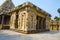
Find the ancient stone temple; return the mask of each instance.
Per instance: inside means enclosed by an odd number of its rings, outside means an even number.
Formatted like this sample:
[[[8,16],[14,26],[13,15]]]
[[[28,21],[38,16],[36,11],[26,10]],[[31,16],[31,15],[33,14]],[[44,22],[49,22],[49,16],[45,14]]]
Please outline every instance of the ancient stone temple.
[[[49,22],[51,18],[50,19],[51,15],[46,12],[38,7],[37,7],[33,4],[30,3],[30,2],[27,2],[23,3],[23,4],[16,7],[12,9],[11,9],[9,14],[11,15],[10,24],[10,29],[18,30],[19,32],[28,33],[37,32],[41,31],[45,31],[49,30],[49,23],[51,22]]]
[[[29,2],[26,2],[16,7],[14,7],[13,3],[11,2],[11,0],[9,0],[9,1],[7,0],[8,2],[7,4],[9,3],[10,7],[7,6],[8,8],[5,8],[8,9],[9,8],[11,9],[7,12],[7,14],[6,14],[1,11],[3,13],[0,15],[0,25],[1,25],[0,29],[11,29],[11,30],[14,30],[19,32],[22,32],[22,33],[34,33],[34,32],[48,31],[50,26],[50,19],[51,19],[51,15],[48,13],[40,8]],[[5,10],[5,12],[8,10]],[[7,5],[4,3],[5,5]],[[11,7],[12,6],[12,7]],[[3,7],[4,8],[4,7]],[[11,8],[10,7],[11,7]],[[13,7],[14,7],[14,8]],[[3,9],[4,10],[4,9]],[[7,16],[6,16],[7,15]]]
[[[9,10],[15,7],[11,0],[6,0],[0,7],[0,30],[1,28],[3,29],[7,28],[5,29],[9,28],[9,23],[10,19]]]

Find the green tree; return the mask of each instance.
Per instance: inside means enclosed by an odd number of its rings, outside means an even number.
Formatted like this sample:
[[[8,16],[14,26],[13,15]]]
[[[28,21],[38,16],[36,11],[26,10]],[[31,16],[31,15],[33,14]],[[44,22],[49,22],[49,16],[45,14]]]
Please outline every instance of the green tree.
[[[59,20],[59,16],[58,18],[56,15],[54,19]]]
[[[59,10],[57,10],[60,15],[60,8],[57,9]]]
[[[59,21],[60,19],[60,8],[57,9],[59,10],[57,10],[59,14]]]

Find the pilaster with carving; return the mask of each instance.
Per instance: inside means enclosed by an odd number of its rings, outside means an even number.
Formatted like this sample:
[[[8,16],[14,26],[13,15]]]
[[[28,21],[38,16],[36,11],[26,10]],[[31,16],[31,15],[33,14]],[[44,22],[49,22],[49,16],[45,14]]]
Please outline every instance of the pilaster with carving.
[[[15,29],[15,24],[16,16],[16,12],[14,12],[13,14],[12,12],[10,23],[10,29]]]
[[[50,27],[50,17],[48,16],[46,16],[46,29],[48,29],[49,31]]]

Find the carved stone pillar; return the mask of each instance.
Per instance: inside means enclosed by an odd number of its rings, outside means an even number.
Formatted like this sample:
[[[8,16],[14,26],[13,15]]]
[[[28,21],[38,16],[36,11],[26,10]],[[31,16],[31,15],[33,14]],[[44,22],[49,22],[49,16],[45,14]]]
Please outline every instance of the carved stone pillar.
[[[0,30],[2,28],[1,23],[2,25],[2,16],[0,16]]]
[[[4,15],[2,15],[2,20],[0,29],[1,28],[2,30],[4,19]]]
[[[18,29],[18,17],[19,19],[18,15],[19,17],[18,12],[20,11],[16,11],[16,15],[15,24],[15,29]]]
[[[16,12],[14,12],[13,14],[12,12],[10,23],[10,29],[15,29],[15,24],[16,16]]]
[[[39,17],[37,20],[37,30],[39,30]]]
[[[46,20],[46,29],[48,29],[49,31],[50,27],[50,22],[48,21],[50,21],[47,17]]]
[[[60,29],[60,20],[59,22],[59,31]]]
[[[43,17],[41,20],[41,29],[43,29]]]
[[[38,28],[40,31],[41,27],[41,17],[39,17],[39,26]]]
[[[2,17],[2,24],[3,26],[4,18],[4,14]]]
[[[44,17],[43,22],[43,29],[46,29],[46,19]]]

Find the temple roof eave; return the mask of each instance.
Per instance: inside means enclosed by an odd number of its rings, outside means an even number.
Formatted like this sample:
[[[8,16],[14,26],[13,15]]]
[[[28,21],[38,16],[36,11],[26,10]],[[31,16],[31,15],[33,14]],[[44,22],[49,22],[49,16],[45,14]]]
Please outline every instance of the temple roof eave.
[[[10,10],[10,12],[14,12],[12,11],[18,10],[22,8],[27,6],[35,8],[36,10],[41,12],[46,15],[49,15],[51,18],[51,15],[47,12],[38,7],[33,4],[29,2],[25,2],[27,3],[24,3]]]

